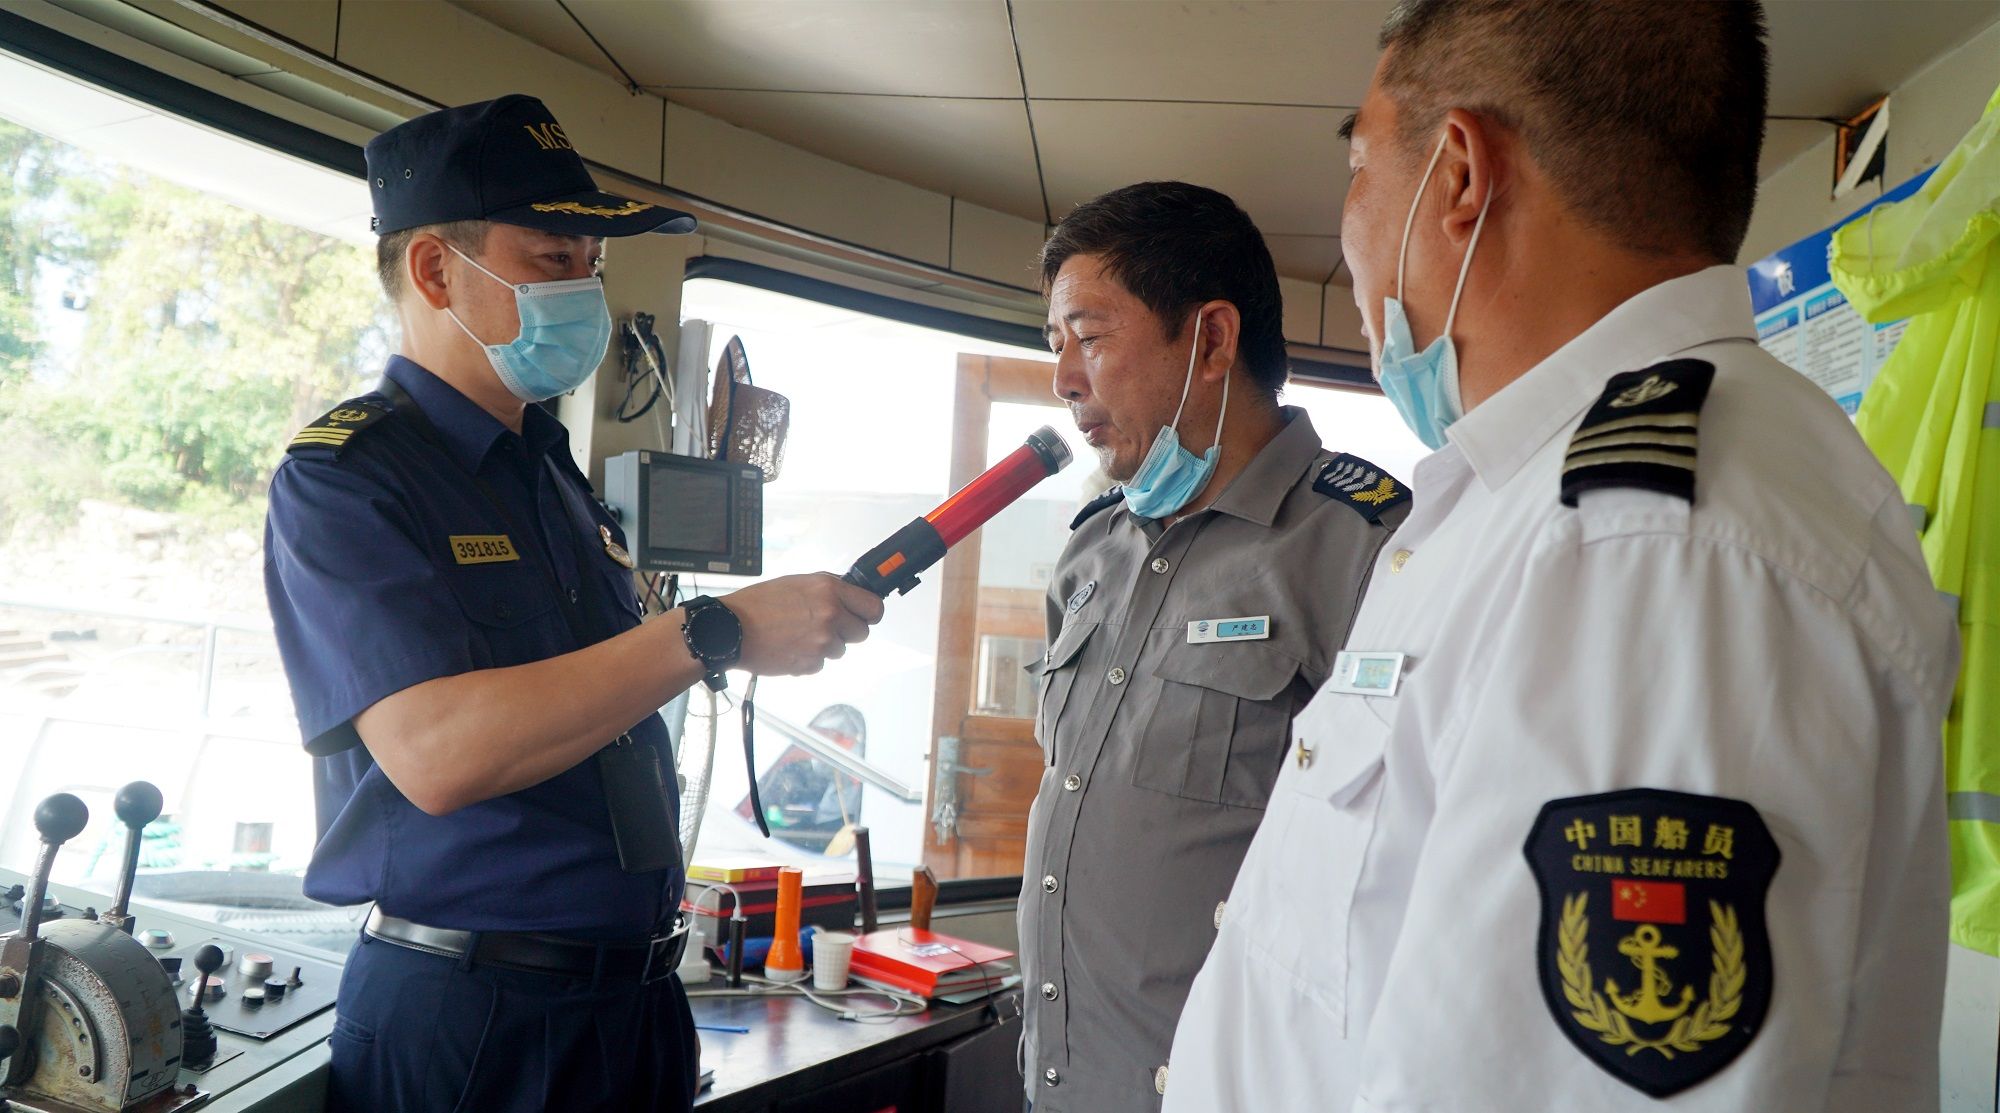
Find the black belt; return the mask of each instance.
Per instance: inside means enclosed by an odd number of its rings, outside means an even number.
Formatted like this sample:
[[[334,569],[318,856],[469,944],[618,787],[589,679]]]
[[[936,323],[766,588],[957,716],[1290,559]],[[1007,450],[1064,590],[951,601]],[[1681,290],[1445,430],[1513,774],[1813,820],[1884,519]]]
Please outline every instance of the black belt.
[[[691,922],[684,914],[677,917],[673,931],[643,940],[619,942],[589,942],[540,933],[480,932],[435,928],[383,913],[378,907],[370,911],[365,930],[368,936],[401,946],[455,960],[464,960],[469,952],[473,963],[544,975],[651,984],[676,971],[684,951]]]

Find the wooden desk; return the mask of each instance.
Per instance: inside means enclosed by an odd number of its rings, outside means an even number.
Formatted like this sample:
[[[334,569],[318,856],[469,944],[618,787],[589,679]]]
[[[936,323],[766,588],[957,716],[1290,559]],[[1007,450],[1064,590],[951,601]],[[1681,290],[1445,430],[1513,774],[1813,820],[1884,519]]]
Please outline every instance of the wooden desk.
[[[1014,1068],[1014,1048],[1021,1031],[1019,989],[987,1001],[963,1006],[938,1005],[925,1013],[883,1022],[847,1022],[808,1001],[790,996],[695,998],[690,1003],[697,1024],[748,1026],[749,1034],[702,1031],[703,1067],[714,1071],[715,1083],[696,1098],[700,1113],[872,1113],[891,1108],[904,1113],[980,1113],[987,1109],[1019,1113],[1023,1090]],[[855,1004],[862,1009],[882,1007],[880,1002],[860,997]],[[705,988],[722,987],[719,977]]]

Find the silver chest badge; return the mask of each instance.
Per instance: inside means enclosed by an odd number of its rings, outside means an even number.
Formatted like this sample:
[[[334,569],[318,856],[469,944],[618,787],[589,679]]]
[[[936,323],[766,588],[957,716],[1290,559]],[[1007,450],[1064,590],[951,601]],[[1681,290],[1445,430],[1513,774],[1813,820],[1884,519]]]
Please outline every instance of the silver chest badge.
[[[1090,581],[1071,595],[1067,603],[1067,611],[1072,614],[1078,613],[1088,601],[1094,592],[1097,585],[1097,581]]]

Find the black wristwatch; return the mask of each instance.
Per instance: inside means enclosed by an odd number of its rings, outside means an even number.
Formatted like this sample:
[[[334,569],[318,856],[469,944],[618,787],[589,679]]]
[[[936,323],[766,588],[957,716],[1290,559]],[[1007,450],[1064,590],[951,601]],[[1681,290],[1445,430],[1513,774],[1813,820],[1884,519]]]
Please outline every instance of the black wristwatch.
[[[699,596],[684,604],[683,634],[690,653],[700,661],[706,671],[703,680],[711,690],[722,691],[727,685],[725,670],[735,664],[741,656],[742,642],[742,626],[736,615],[718,600],[707,596]]]

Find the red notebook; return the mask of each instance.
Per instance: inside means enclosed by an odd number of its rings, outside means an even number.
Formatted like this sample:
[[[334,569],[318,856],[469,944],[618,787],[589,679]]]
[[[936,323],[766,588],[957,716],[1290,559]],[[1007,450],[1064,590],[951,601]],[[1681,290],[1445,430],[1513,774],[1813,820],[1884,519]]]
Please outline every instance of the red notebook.
[[[940,933],[903,927],[886,929],[862,935],[855,944],[851,967],[857,975],[885,981],[929,996],[1003,978],[1012,972],[1013,952],[949,936]]]

